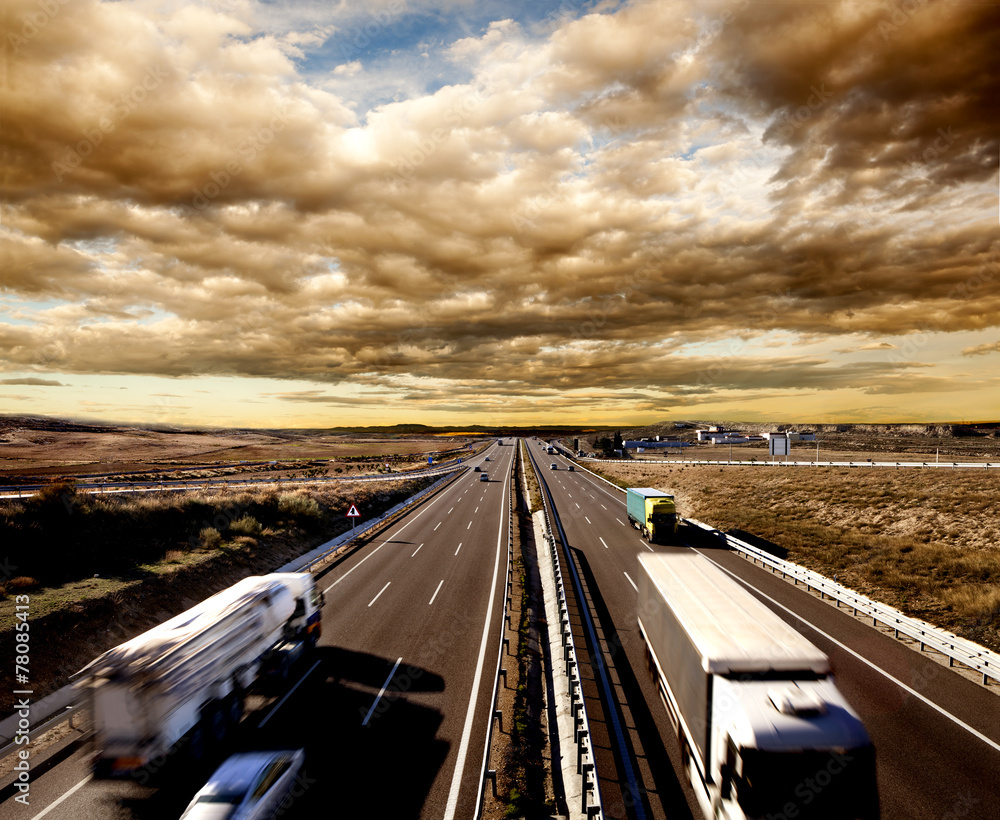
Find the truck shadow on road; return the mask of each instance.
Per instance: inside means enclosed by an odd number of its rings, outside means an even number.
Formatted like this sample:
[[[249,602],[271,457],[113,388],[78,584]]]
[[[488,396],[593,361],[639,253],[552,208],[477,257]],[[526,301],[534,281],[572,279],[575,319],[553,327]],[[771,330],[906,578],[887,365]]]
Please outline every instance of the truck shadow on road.
[[[325,816],[343,810],[369,817],[418,818],[423,811],[432,786],[448,754],[450,743],[436,738],[443,717],[440,711],[417,703],[409,694],[443,692],[445,682],[440,675],[419,667],[400,665],[386,687],[386,681],[396,660],[337,647],[319,647],[315,657],[321,663],[263,728],[254,731],[253,743],[262,747],[301,747],[307,750],[301,794],[281,817],[285,820]]]

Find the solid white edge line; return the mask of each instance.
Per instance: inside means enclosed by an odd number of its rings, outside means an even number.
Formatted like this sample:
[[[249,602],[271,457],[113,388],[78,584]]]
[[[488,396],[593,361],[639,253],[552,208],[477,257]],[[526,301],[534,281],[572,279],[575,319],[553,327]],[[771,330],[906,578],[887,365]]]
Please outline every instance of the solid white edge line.
[[[402,657],[398,658],[385,682],[379,692],[376,698],[365,717],[362,723],[362,726],[366,726],[377,705],[384,694],[396,670],[399,666],[402,660]]]
[[[32,820],[39,820],[67,799],[87,783],[94,779],[89,775],[64,794],[58,799],[32,818]]]
[[[856,658],[904,690],[952,721],[957,725],[996,750],[1000,752],[1000,743],[995,742],[901,681],[824,631],[800,615],[759,590],[726,568],[716,563],[718,567],[742,584],[768,600]]]
[[[466,718],[444,816],[444,820],[454,820],[456,811],[463,773],[472,731],[476,705],[481,682],[487,647],[490,635],[490,624],[495,601],[500,562],[502,540],[505,527],[505,505],[501,503],[500,519],[493,578],[476,671],[473,683],[469,707]],[[510,492],[509,488],[510,470],[508,469],[504,484],[504,498],[509,500]]]
[[[636,585],[627,572],[623,573],[628,581],[633,587],[633,589],[637,591],[637,587]]]
[[[258,728],[263,727],[268,721],[309,675],[314,671],[316,667],[320,665],[321,661],[317,660],[313,665],[303,676],[285,695],[273,708],[265,718],[258,724]]]
[[[370,602],[367,606],[370,608],[374,603],[387,588],[391,583],[391,581],[386,583],[380,591]]]
[[[428,605],[432,605],[440,589],[443,584],[443,578],[439,583],[435,591],[430,600]]]

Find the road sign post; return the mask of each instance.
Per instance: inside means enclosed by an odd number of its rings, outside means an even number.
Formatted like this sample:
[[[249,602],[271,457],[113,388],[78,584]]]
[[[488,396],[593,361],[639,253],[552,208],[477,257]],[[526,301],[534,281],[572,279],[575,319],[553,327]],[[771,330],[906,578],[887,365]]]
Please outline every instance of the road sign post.
[[[352,504],[347,514],[352,520],[352,537],[354,536],[355,530],[356,518],[361,515],[357,509],[356,505]]]

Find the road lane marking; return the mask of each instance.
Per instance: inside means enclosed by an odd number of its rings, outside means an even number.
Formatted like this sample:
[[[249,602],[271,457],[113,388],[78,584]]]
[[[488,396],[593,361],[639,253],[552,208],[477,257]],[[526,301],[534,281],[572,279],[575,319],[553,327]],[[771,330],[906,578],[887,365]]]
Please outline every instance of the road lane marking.
[[[482,678],[484,662],[490,635],[492,616],[498,582],[502,540],[504,533],[507,509],[501,504],[497,543],[495,554],[494,572],[476,669],[472,687],[470,701],[459,746],[456,764],[446,805],[444,820],[454,820],[456,813],[460,789],[473,728],[473,723],[478,696]],[[503,480],[504,492],[509,497],[510,471]],[[485,765],[481,770],[479,789],[482,790],[482,778],[485,773]]]
[[[478,513],[479,509],[479,506],[477,506],[475,510],[474,514]]]
[[[316,668],[320,665],[321,661],[317,660],[295,685],[291,687],[281,700],[277,703],[264,719],[258,724],[258,728],[263,727],[294,692]]]
[[[599,539],[606,550],[607,548],[608,550],[608,546],[606,543],[603,538],[599,537]]]
[[[33,818],[33,820],[39,820],[59,805],[82,787],[93,779],[91,775],[88,775],[71,789]]]
[[[380,700],[383,696],[396,670],[399,666],[402,660],[402,656],[397,660],[390,673],[369,710],[362,723],[362,726],[366,726]]]
[[[440,589],[443,584],[443,578],[439,583],[435,591],[430,600],[428,605],[432,605]]]
[[[325,594],[347,577],[352,572],[359,567],[389,542],[389,539],[387,539],[352,567],[322,591]],[[434,499],[408,521],[396,530],[393,534],[393,538],[397,536],[401,533],[445,496],[441,495]]]
[[[608,509],[602,502],[601,504],[602,508],[606,510]]]
[[[434,527],[433,531],[435,531],[440,527],[442,522],[440,522]]]
[[[411,558],[416,556],[415,555],[417,554],[424,544],[422,542],[411,556]]]
[[[655,552],[651,546],[642,539],[640,538],[639,540],[641,544],[652,552]]]
[[[454,505],[453,507],[449,509],[448,514],[451,514],[454,508]]]
[[[636,591],[637,591],[637,587],[636,585],[627,572],[622,573],[624,574],[626,578]]]
[[[471,527],[472,521],[470,520],[469,524],[467,525],[467,529],[468,531]]]
[[[454,555],[457,556],[460,549],[461,549],[462,543],[463,542],[460,542],[457,549],[456,550]]]
[[[370,608],[378,598],[387,588],[391,583],[391,581],[385,584],[385,585],[380,591],[370,602],[367,606]]]
[[[589,518],[585,515],[584,517],[588,524],[592,525],[592,523]]]
[[[750,584],[725,567],[713,561],[713,563],[745,587],[766,599],[808,627],[832,642],[877,672],[929,706],[994,749],[1000,752],[1000,745],[950,713],[946,710],[872,662],[792,610]],[[708,558],[706,554],[700,550],[694,550]]]
[[[618,523],[624,526],[624,522],[619,519],[618,520],[617,516],[615,520],[619,522]]]

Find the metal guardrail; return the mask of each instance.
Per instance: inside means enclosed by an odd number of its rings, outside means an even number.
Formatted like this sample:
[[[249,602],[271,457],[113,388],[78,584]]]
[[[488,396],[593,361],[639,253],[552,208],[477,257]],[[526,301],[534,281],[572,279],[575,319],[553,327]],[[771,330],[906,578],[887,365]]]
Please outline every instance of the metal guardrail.
[[[79,491],[96,495],[154,492],[176,492],[217,489],[224,490],[273,486],[294,486],[344,482],[365,483],[415,479],[447,474],[461,468],[462,464],[448,464],[428,470],[373,475],[284,478],[278,477],[250,479],[209,479],[193,481],[173,480],[164,480],[145,482],[109,482],[78,486]],[[0,487],[0,499],[5,500],[31,497],[44,488],[41,484],[19,487],[12,487],[5,493]]]
[[[577,773],[583,778],[582,799],[582,812],[589,817],[604,818],[590,727],[583,696],[577,651],[570,623],[568,605],[557,544],[549,508],[552,499],[546,499],[547,489],[542,495],[548,550],[553,566],[558,594],[559,625],[566,674],[569,681],[569,694],[571,701],[571,714],[575,724],[574,735],[577,745]],[[600,652],[599,648],[595,646],[595,652]],[[615,705],[609,702],[609,709]]]
[[[782,578],[805,586],[808,591],[818,591],[821,597],[833,600],[838,608],[843,605],[852,609],[854,615],[870,616],[873,625],[881,624],[893,630],[894,637],[898,638],[902,634],[917,642],[921,651],[930,648],[948,657],[950,667],[958,663],[982,675],[982,684],[989,685],[990,678],[1000,683],[1000,655],[948,631],[907,615],[892,607],[873,600],[813,571],[776,557],[760,549],[694,519],[684,519],[687,523],[698,527],[723,539],[729,548],[756,564],[769,568],[773,574],[781,573]]]
[[[631,458],[611,459],[581,458],[591,463],[602,463],[706,465],[715,466],[721,465],[779,467],[873,467],[893,468],[908,467],[966,469],[1000,469],[1000,462],[904,462],[863,460],[857,461],[785,461],[780,459],[774,460],[734,460],[722,458],[713,460],[681,459],[637,459]]]
[[[490,716],[478,793],[476,819],[480,818],[484,809],[485,783],[487,779],[491,780],[494,800],[498,798],[497,787],[497,771],[489,768],[489,761],[492,744],[494,724],[499,721],[502,729],[502,711],[497,708],[500,690],[500,681],[502,676],[506,685],[506,670],[503,666],[503,657],[505,648],[509,648],[509,638],[501,637],[498,653],[494,686],[490,709]],[[511,493],[508,497],[508,556],[504,600],[503,624],[510,628],[510,612],[512,603],[513,553],[513,493],[517,491],[515,476],[511,482]],[[516,453],[511,464],[509,475],[513,476],[517,457]]]

